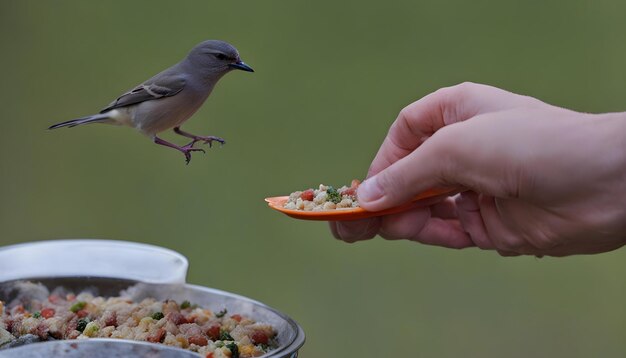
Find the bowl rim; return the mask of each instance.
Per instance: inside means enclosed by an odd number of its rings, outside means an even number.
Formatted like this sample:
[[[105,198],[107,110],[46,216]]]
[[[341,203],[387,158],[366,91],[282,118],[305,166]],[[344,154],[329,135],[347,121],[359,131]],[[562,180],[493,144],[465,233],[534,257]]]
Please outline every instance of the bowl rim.
[[[57,245],[62,246],[66,245],[107,246],[111,248],[143,250],[147,252],[151,251],[167,255],[181,262],[181,266],[179,270],[184,273],[183,281],[179,283],[185,283],[189,267],[188,259],[180,253],[174,250],[160,246],[145,243],[121,240],[81,238],[68,238],[64,239],[56,239],[32,241],[3,246],[0,246],[0,254],[13,250],[28,248],[44,247],[50,245]],[[0,279],[0,282],[21,279],[25,280],[33,278],[39,278],[43,276],[39,275],[31,275],[21,276],[17,275],[11,276],[9,275],[7,279]],[[167,283],[145,278],[140,279],[128,277],[124,279],[131,279],[139,282],[160,283],[165,284]],[[57,274],[49,274],[44,277],[71,277],[67,274],[59,273]],[[124,278],[113,274],[107,275],[103,273],[102,277],[113,278]]]
[[[0,287],[13,283],[22,282],[27,282],[40,283],[47,287],[52,287],[51,283],[44,282],[48,280],[61,280],[66,279],[77,280],[86,279],[85,287],[93,286],[94,282],[88,282],[89,280],[98,281],[111,281],[123,284],[129,288],[135,285],[145,285],[158,288],[158,286],[178,286],[195,291],[204,292],[221,296],[252,304],[272,313],[284,320],[295,334],[291,341],[275,350],[269,352],[259,358],[269,358],[290,357],[294,356],[305,343],[306,336],[302,327],[291,317],[264,303],[242,295],[214,288],[188,283],[158,283],[148,282],[124,278],[120,278],[89,276],[44,276],[39,277],[20,279],[15,279],[0,281]],[[124,339],[102,338],[93,338],[86,341],[98,341],[111,340],[115,342],[138,342],[157,347],[166,347],[187,352],[196,353],[186,349],[141,341],[137,341]],[[56,341],[33,343],[38,345],[43,344],[59,342],[73,342],[76,340],[60,340]],[[8,348],[8,350],[16,349],[21,347]],[[62,286],[61,282],[58,286]]]

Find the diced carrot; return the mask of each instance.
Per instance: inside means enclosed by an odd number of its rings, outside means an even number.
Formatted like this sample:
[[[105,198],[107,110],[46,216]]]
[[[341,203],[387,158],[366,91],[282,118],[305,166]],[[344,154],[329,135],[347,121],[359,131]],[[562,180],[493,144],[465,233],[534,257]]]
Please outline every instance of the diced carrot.
[[[146,340],[152,343],[158,343],[162,342],[165,337],[166,333],[166,330],[162,328],[159,328],[157,331],[147,337]]]
[[[55,310],[51,308],[46,308],[41,310],[41,316],[46,319],[51,318],[55,315]]]
[[[255,344],[267,344],[269,338],[268,337],[266,333],[261,331],[256,331],[252,334],[251,339]]]
[[[104,320],[105,326],[117,326],[117,313],[114,311],[106,314],[105,313]]]
[[[181,313],[176,311],[172,311],[166,315],[166,319],[177,325],[183,324],[186,323],[190,323]]]
[[[242,318],[242,316],[238,314],[235,314],[231,316],[232,319],[238,322],[241,322]]]
[[[189,343],[191,344],[195,344],[199,346],[205,346],[208,344],[208,340],[204,337],[197,335],[198,336],[193,336],[189,338]]]
[[[312,189],[307,189],[301,193],[300,197],[302,200],[311,201],[314,199],[314,190]]]
[[[355,195],[356,191],[356,188],[354,188],[350,187],[352,188],[347,188],[341,191],[340,194],[343,195]]]
[[[48,325],[44,322],[40,322],[37,327],[35,331],[36,332],[35,334],[42,340],[47,340],[47,339],[49,335],[49,329]]]
[[[350,187],[345,189],[342,191],[341,192],[342,195],[355,195],[358,187],[360,185],[360,181],[358,179],[354,179],[353,181],[352,179],[351,185]]]
[[[206,334],[214,341],[219,339],[220,333],[220,329],[221,329],[220,325],[213,325],[207,330]]]

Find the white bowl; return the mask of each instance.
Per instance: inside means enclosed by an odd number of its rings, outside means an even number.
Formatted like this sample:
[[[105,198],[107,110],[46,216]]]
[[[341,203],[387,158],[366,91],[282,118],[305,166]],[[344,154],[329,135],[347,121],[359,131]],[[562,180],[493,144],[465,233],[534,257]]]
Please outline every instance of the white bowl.
[[[150,283],[185,283],[188,266],[188,260],[179,253],[161,247],[139,243],[110,240],[71,239],[33,242],[3,247],[0,247],[0,281],[46,277],[93,276],[98,277],[121,278]]]

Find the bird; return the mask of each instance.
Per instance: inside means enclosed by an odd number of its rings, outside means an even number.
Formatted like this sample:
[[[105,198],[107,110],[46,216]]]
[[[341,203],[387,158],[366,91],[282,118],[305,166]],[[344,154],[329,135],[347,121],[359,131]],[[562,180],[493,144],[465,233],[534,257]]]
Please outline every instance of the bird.
[[[227,42],[216,40],[206,40],[196,45],[184,59],[167,69],[159,73],[120,96],[103,109],[99,113],[55,124],[47,129],[54,129],[96,123],[112,124],[133,127],[150,138],[157,144],[175,149],[183,153],[187,164],[191,161],[191,152],[199,151],[204,152],[202,148],[193,148],[197,142],[202,142],[211,147],[213,142],[225,143],[225,139],[214,136],[199,136],[183,131],[181,127],[202,105],[208,97],[219,80],[226,74],[234,70],[254,72],[252,68],[242,61],[236,48]],[[157,134],[172,129],[177,134],[191,139],[190,143],[180,146],[159,138]]]

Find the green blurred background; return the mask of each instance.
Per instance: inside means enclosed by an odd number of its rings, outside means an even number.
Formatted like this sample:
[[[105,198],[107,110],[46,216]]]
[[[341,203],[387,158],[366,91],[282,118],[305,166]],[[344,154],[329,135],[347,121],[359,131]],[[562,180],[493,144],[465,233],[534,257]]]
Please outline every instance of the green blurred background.
[[[466,81],[488,83],[581,111],[600,112],[626,110],[626,3],[622,1],[300,1],[0,1],[1,78],[0,87],[0,245],[59,238],[106,238],[151,243],[175,249],[190,258],[189,281],[253,297],[295,318],[308,334],[302,357],[593,357],[626,357],[626,250],[594,256],[563,258],[501,258],[493,252],[447,250],[408,242],[388,242],[381,239],[350,245],[333,239],[324,223],[292,220],[268,209],[262,198],[324,183],[340,185],[364,174],[391,122],[403,106],[438,88]],[[235,72],[223,78],[206,104],[184,127],[192,132],[226,137],[228,144],[196,155],[187,167],[180,152],[157,146],[129,128],[96,125],[51,132],[44,129],[53,123],[93,113],[130,88],[181,59],[195,43],[211,38],[227,40],[237,46],[244,60],[258,71],[253,74]]]

